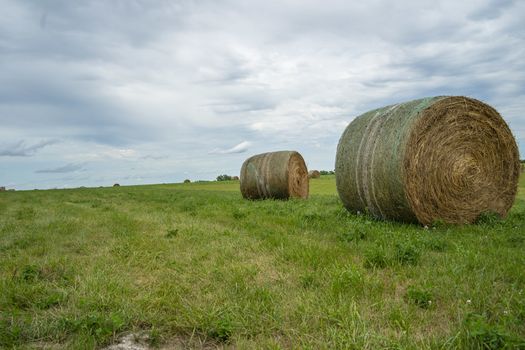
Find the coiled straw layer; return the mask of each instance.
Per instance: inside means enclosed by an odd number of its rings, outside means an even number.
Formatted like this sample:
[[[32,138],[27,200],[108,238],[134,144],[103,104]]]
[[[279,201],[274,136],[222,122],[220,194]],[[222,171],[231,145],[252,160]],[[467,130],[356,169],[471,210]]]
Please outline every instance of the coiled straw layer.
[[[303,157],[298,152],[292,151],[280,151],[261,154],[250,157],[243,164],[241,169],[240,184],[241,192],[244,198],[251,199],[264,199],[268,198],[281,199],[286,199],[290,197],[303,198],[307,198],[309,190],[308,173]]]
[[[451,223],[473,223],[481,214],[489,212],[505,216],[513,204],[517,190],[520,167],[517,145],[507,125],[495,109],[477,100],[464,97],[434,97],[407,102],[370,111],[356,118],[347,128],[339,141],[336,158],[336,178],[338,194],[349,211],[367,211],[379,218],[431,224],[436,221]]]

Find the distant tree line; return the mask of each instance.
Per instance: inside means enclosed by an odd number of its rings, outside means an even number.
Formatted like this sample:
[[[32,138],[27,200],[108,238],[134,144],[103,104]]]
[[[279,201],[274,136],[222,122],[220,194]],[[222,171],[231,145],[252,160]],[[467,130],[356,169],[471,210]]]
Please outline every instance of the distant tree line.
[[[217,176],[216,181],[226,181],[237,180],[239,179],[238,176],[231,176],[226,174],[222,174],[222,175]],[[334,175],[335,173],[335,171],[331,170],[330,171],[326,170],[321,170],[320,173],[322,175]]]
[[[228,175],[225,174],[217,176],[216,180],[219,181],[228,181],[233,180],[233,176]]]
[[[231,176],[226,174],[222,174],[222,175],[217,176],[216,181],[228,181],[235,180],[233,181],[239,180],[239,176]]]

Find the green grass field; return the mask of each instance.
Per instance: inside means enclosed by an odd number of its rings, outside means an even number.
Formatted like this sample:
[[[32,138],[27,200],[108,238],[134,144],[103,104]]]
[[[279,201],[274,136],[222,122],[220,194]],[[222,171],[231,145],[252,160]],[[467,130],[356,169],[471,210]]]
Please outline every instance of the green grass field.
[[[368,217],[349,214],[338,199],[333,175],[311,181],[311,199],[283,201],[246,201],[241,198],[238,181],[108,188],[13,192],[0,192],[0,348],[54,348],[91,349],[108,345],[127,332],[146,332],[153,346],[182,344],[188,347],[335,349],[474,349],[525,348],[525,182],[523,177],[516,203],[508,217],[502,221],[489,216],[476,225],[431,227],[376,221]]]

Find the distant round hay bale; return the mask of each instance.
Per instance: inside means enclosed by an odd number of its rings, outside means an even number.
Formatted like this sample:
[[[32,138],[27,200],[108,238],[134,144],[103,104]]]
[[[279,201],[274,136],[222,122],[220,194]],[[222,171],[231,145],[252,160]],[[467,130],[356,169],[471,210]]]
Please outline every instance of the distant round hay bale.
[[[4,186],[0,186],[0,192],[2,192],[6,191],[6,188]]]
[[[308,173],[308,177],[311,178],[320,178],[321,175],[319,171],[317,170],[310,170]]]
[[[379,218],[431,224],[436,221],[451,223],[473,223],[484,213],[493,213],[505,216],[513,204],[516,195],[520,168],[518,149],[513,136],[507,125],[495,109],[477,100],[464,97],[445,97],[441,96],[411,101],[370,111],[358,117],[346,128],[339,142],[336,157],[336,180],[338,193],[347,209],[354,212],[366,211]]]
[[[243,197],[249,199],[264,199],[268,198],[281,199],[286,199],[290,197],[301,198],[307,198],[309,190],[308,173],[306,165],[303,158],[298,152],[292,151],[280,151],[261,154],[250,157],[242,165],[240,177],[240,186]]]
[[[120,184],[116,183],[112,186],[115,187],[120,187]]]

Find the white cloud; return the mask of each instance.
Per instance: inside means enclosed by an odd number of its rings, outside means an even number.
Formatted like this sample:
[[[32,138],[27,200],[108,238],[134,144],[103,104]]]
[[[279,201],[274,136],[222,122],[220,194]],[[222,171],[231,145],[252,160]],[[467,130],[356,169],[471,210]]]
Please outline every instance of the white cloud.
[[[245,141],[242,142],[230,148],[226,149],[215,149],[209,152],[209,154],[228,154],[243,153],[247,151],[251,145],[251,142]]]
[[[0,156],[17,157],[28,157],[33,156],[41,149],[47,146],[55,144],[59,142],[58,140],[44,140],[37,142],[33,144],[28,144],[23,140],[10,144],[4,145],[0,145]]]
[[[242,163],[249,146],[231,146],[236,139],[251,143],[248,151],[259,152],[281,149],[296,149],[316,168],[332,170],[337,142],[344,127],[356,116],[370,109],[423,96],[446,94],[472,96],[485,101],[500,111],[519,140],[525,139],[525,124],[522,113],[525,105],[525,2],[481,0],[457,1],[450,0],[393,2],[384,0],[361,2],[334,0],[326,2],[292,0],[259,2],[223,1],[193,1],[73,2],[0,0],[5,15],[0,23],[0,50],[4,58],[0,81],[0,138],[7,147],[0,147],[3,163],[10,172],[0,172],[0,182],[29,188],[59,184],[34,173],[39,169],[52,169],[56,164],[90,162],[80,178],[73,173],[68,184],[103,183],[125,176],[151,182],[177,181],[186,178],[185,172],[212,179],[221,173],[235,173]],[[43,140],[61,139],[62,143],[44,149],[23,150]],[[31,160],[6,154],[32,155]]]
[[[59,174],[75,172],[83,169],[83,165],[81,164],[67,164],[65,165],[48,169],[43,169],[35,171],[35,173],[55,173]]]

